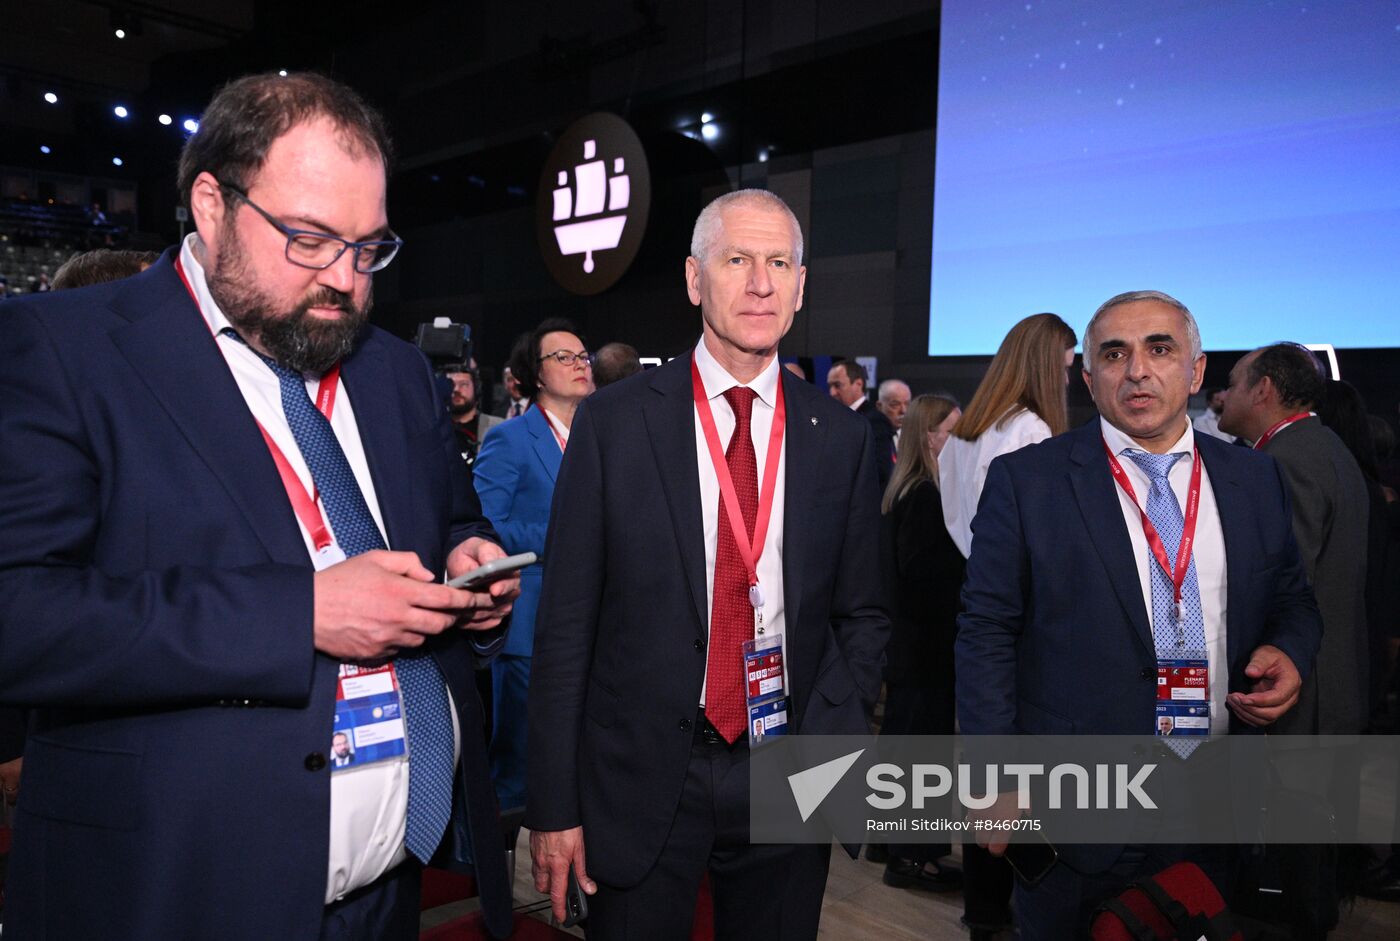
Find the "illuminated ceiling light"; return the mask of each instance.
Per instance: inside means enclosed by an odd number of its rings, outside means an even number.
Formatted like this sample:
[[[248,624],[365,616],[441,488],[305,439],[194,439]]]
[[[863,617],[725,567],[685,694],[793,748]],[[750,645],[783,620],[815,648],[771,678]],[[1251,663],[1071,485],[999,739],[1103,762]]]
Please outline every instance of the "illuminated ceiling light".
[[[287,77],[288,73],[286,69],[278,70],[278,75],[281,77]]]
[[[114,107],[113,112],[116,117],[123,119],[127,118],[129,114],[128,109],[124,106],[118,105]]]
[[[132,36],[140,35],[142,31],[140,18],[135,15],[114,8],[110,10],[109,24],[113,31],[115,37],[119,40]]]
[[[758,162],[765,163],[769,160],[769,152],[766,148],[759,150],[757,157]]]
[[[707,141],[714,141],[719,135],[719,129],[717,125],[713,123],[704,123],[701,129],[701,136]]]
[[[161,125],[166,126],[171,125],[173,120],[170,115],[163,113],[158,116],[157,120]]]
[[[112,159],[113,166],[122,167],[124,160],[120,157],[115,157],[115,155]]]
[[[47,155],[52,153],[51,148],[47,145],[40,145],[39,149],[41,153]]]
[[[704,112],[701,116],[701,124],[708,124],[714,121],[714,117],[710,112]]]
[[[184,129],[190,133],[194,133],[198,131],[199,127],[199,123],[196,119],[185,119],[182,125]]]
[[[59,99],[55,93],[51,92],[46,92],[43,97],[46,102],[50,104],[57,104]]]

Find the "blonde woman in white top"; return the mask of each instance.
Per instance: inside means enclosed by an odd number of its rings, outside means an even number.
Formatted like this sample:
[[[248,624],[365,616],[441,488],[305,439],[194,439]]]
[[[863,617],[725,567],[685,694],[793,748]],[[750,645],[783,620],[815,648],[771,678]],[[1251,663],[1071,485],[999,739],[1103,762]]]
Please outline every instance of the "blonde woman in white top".
[[[980,386],[952,432],[939,461],[939,486],[946,527],[964,558],[971,555],[972,525],[989,465],[995,457],[1067,431],[1066,385],[1077,339],[1075,332],[1057,314],[1041,313],[1024,318],[1013,327],[1002,342]]]
[[[1019,321],[1007,334],[966,410],[954,427],[938,459],[939,489],[946,528],[963,557],[971,557],[972,525],[990,462],[998,456],[1068,430],[1066,389],[1077,338],[1073,330],[1057,315],[1042,312]],[[1011,870],[1003,858],[995,857],[971,840],[963,846],[964,893],[963,924],[972,930],[972,938],[988,938],[1010,924]]]

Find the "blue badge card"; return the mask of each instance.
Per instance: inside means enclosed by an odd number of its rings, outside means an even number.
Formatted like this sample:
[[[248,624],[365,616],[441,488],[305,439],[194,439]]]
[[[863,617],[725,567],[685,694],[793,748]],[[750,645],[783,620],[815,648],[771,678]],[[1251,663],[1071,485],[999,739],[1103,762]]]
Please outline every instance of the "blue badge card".
[[[391,663],[373,666],[346,663],[340,666],[330,757],[332,772],[350,770],[378,762],[398,758],[407,754],[401,695],[396,674]]]
[[[766,737],[788,734],[788,702],[786,694],[782,641],[781,634],[770,634],[744,643],[743,649],[749,741],[751,746],[759,744]]]
[[[1203,655],[1172,659],[1159,659],[1157,667],[1157,690],[1154,733],[1159,736],[1210,736],[1210,693],[1208,659]]]

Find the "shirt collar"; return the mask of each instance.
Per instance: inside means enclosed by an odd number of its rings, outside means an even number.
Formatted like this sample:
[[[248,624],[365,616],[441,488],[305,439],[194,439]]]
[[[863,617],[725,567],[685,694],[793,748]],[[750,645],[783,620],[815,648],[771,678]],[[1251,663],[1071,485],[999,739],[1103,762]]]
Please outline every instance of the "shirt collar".
[[[869,396],[863,395],[848,406],[853,411],[859,411],[867,401],[868,397]]]
[[[1104,440],[1115,456],[1122,456],[1126,450],[1144,451],[1145,449],[1124,432],[1114,426],[1105,418],[1101,417],[1101,427]],[[1191,420],[1185,419],[1185,431],[1168,451],[1174,454],[1191,454],[1194,450],[1194,431]]]
[[[192,232],[187,236],[182,245],[179,258],[185,275],[201,313],[215,336],[219,336],[225,329],[231,328],[231,324],[210,294],[205,271],[196,254],[194,248],[199,237],[197,232]]]
[[[741,383],[729,374],[708,350],[702,338],[695,348],[694,357],[707,397],[712,401],[731,388],[742,385],[752,389],[760,400],[770,408],[776,408],[776,395],[779,378],[780,367],[776,354],[758,376],[749,383]]]

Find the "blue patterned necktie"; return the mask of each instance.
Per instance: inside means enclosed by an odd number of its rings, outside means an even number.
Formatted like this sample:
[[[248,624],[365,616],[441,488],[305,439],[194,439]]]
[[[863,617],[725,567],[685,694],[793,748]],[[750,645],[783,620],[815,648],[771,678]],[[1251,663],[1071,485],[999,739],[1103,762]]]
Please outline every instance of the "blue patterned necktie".
[[[416,858],[427,864],[439,844],[450,816],[454,754],[452,724],[444,677],[431,656],[421,652],[402,654],[393,660],[403,694],[410,762],[406,847]],[[386,547],[351,468],[328,419],[313,404],[301,374],[258,354],[279,379],[283,412],[314,481],[336,541],[347,557]]]
[[[1181,659],[1187,656],[1205,659],[1207,655],[1203,615],[1193,550],[1182,589],[1183,617],[1179,626],[1175,616],[1174,585],[1155,558],[1150,560],[1153,638],[1157,659]],[[1187,453],[1155,454],[1129,449],[1124,452],[1151,480],[1146,503],[1146,514],[1160,536],[1168,559],[1174,566],[1184,527],[1183,512],[1169,481],[1169,472],[1179,459],[1191,456]],[[1167,736],[1166,744],[1181,757],[1186,757],[1205,739],[1201,738],[1179,738]],[[1210,700],[1210,689],[1206,690],[1206,705]]]

